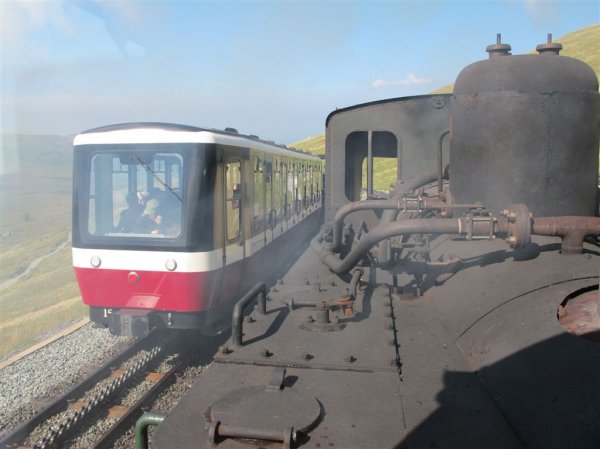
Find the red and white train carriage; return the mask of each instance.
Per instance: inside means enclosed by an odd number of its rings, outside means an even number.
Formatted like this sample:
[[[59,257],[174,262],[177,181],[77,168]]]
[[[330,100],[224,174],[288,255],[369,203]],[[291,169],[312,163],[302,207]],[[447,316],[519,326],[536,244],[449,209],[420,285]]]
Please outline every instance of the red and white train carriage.
[[[307,240],[303,237],[315,232],[321,219],[322,162],[317,157],[263,141],[254,136],[244,136],[231,129],[219,131],[179,125],[156,123],[132,123],[97,128],[79,134],[74,141],[73,262],[84,303],[90,306],[90,320],[106,326],[115,334],[140,335],[155,327],[202,330],[205,334],[214,334],[228,324],[232,305],[240,295],[289,257],[295,244]]]

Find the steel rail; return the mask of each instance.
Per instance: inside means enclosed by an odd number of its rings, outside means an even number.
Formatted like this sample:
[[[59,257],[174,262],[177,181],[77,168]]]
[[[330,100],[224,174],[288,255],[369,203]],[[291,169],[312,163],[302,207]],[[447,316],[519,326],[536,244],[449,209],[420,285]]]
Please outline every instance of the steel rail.
[[[175,365],[159,380],[121,416],[115,424],[98,439],[90,449],[105,449],[112,448],[117,439],[124,434],[126,430],[135,426],[137,419],[141,417],[144,412],[143,407],[149,404],[161,393],[176,381],[176,375],[185,365],[189,363],[193,355],[193,351],[189,351],[185,355],[181,356]]]
[[[97,370],[75,385],[67,392],[63,394],[33,416],[15,428],[3,437],[0,441],[0,448],[4,449],[22,444],[32,432],[35,429],[46,421],[51,417],[66,410],[70,402],[80,397],[100,380],[110,375],[113,367],[121,364],[137,352],[155,343],[159,336],[159,332],[151,332],[150,334],[136,341],[111,359]]]

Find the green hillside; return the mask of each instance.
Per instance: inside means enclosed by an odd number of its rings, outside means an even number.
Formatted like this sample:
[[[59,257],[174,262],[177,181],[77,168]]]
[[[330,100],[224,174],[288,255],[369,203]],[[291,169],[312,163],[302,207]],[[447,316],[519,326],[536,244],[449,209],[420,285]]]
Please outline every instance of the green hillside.
[[[563,49],[561,55],[577,58],[585,62],[593,68],[600,79],[600,24],[595,24],[566,35],[555,40],[563,45]]]
[[[553,38],[553,41],[563,44],[563,49],[560,54],[564,56],[567,56],[579,59],[586,63],[593,68],[600,79],[600,24],[595,24],[571,33],[559,38]],[[454,85],[450,84],[442,87],[432,92],[433,94],[452,93]],[[531,50],[530,53],[536,53],[536,50]]]
[[[70,259],[69,233],[71,225],[72,137],[41,135],[3,135],[0,142],[0,211],[0,298],[0,358],[13,350],[35,342],[35,338],[71,320],[85,316],[86,309],[81,302]],[[10,284],[16,276],[21,276],[18,282]],[[33,261],[40,264],[34,267],[29,266]]]
[[[577,58],[585,62],[593,68],[600,79],[600,24],[595,24],[553,40],[562,44],[563,48],[561,55]],[[395,162],[383,159],[375,163],[374,168],[377,175],[375,178],[375,189],[380,190],[389,190],[389,185],[395,181]],[[292,146],[317,154],[324,154],[325,150],[325,133],[321,133],[292,144]],[[433,94],[452,93],[453,85],[446,85],[430,93]]]
[[[294,143],[290,146],[315,154],[319,155],[325,153],[325,133],[320,133],[322,134],[315,135]]]

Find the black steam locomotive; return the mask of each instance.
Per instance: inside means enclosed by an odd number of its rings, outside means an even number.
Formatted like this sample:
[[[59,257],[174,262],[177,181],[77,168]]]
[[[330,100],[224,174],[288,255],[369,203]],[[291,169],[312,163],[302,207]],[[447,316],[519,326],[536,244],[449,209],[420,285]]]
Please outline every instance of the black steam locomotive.
[[[537,46],[540,54],[510,55],[510,46],[499,42],[488,47],[490,58],[465,67],[456,81],[453,95],[431,95],[385,100],[334,111],[326,120],[326,173],[324,187],[325,224],[289,272],[269,289],[260,283],[235,305],[232,338],[215,356],[215,360],[173,412],[155,430],[151,444],[154,449],[205,447],[228,448],[489,448],[600,448],[600,318],[597,189],[600,101],[597,76],[581,61],[559,55],[560,44],[550,42]],[[389,158],[396,162],[397,181],[391,194],[374,189],[374,159]],[[254,296],[260,304],[251,311]]]

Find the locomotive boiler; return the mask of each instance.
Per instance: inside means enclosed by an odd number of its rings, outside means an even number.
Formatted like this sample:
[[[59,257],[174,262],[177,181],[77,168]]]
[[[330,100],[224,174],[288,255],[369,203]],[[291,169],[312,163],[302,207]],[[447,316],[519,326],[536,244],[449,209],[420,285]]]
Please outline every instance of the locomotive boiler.
[[[560,55],[560,44],[549,42],[538,47],[539,54],[510,55],[510,46],[498,42],[488,47],[490,58],[466,67],[457,78],[454,95],[429,95],[383,100],[334,111],[326,119],[326,173],[324,191],[325,224],[293,267],[274,285],[257,284],[237,303],[232,316],[232,337],[179,405],[167,416],[160,416],[151,443],[153,449],[208,447],[223,449],[291,447],[304,448],[600,448],[600,298],[598,288],[600,218],[596,217],[600,100],[597,79],[591,68],[580,61]],[[387,157],[398,175],[392,192],[375,189],[374,160]]]

